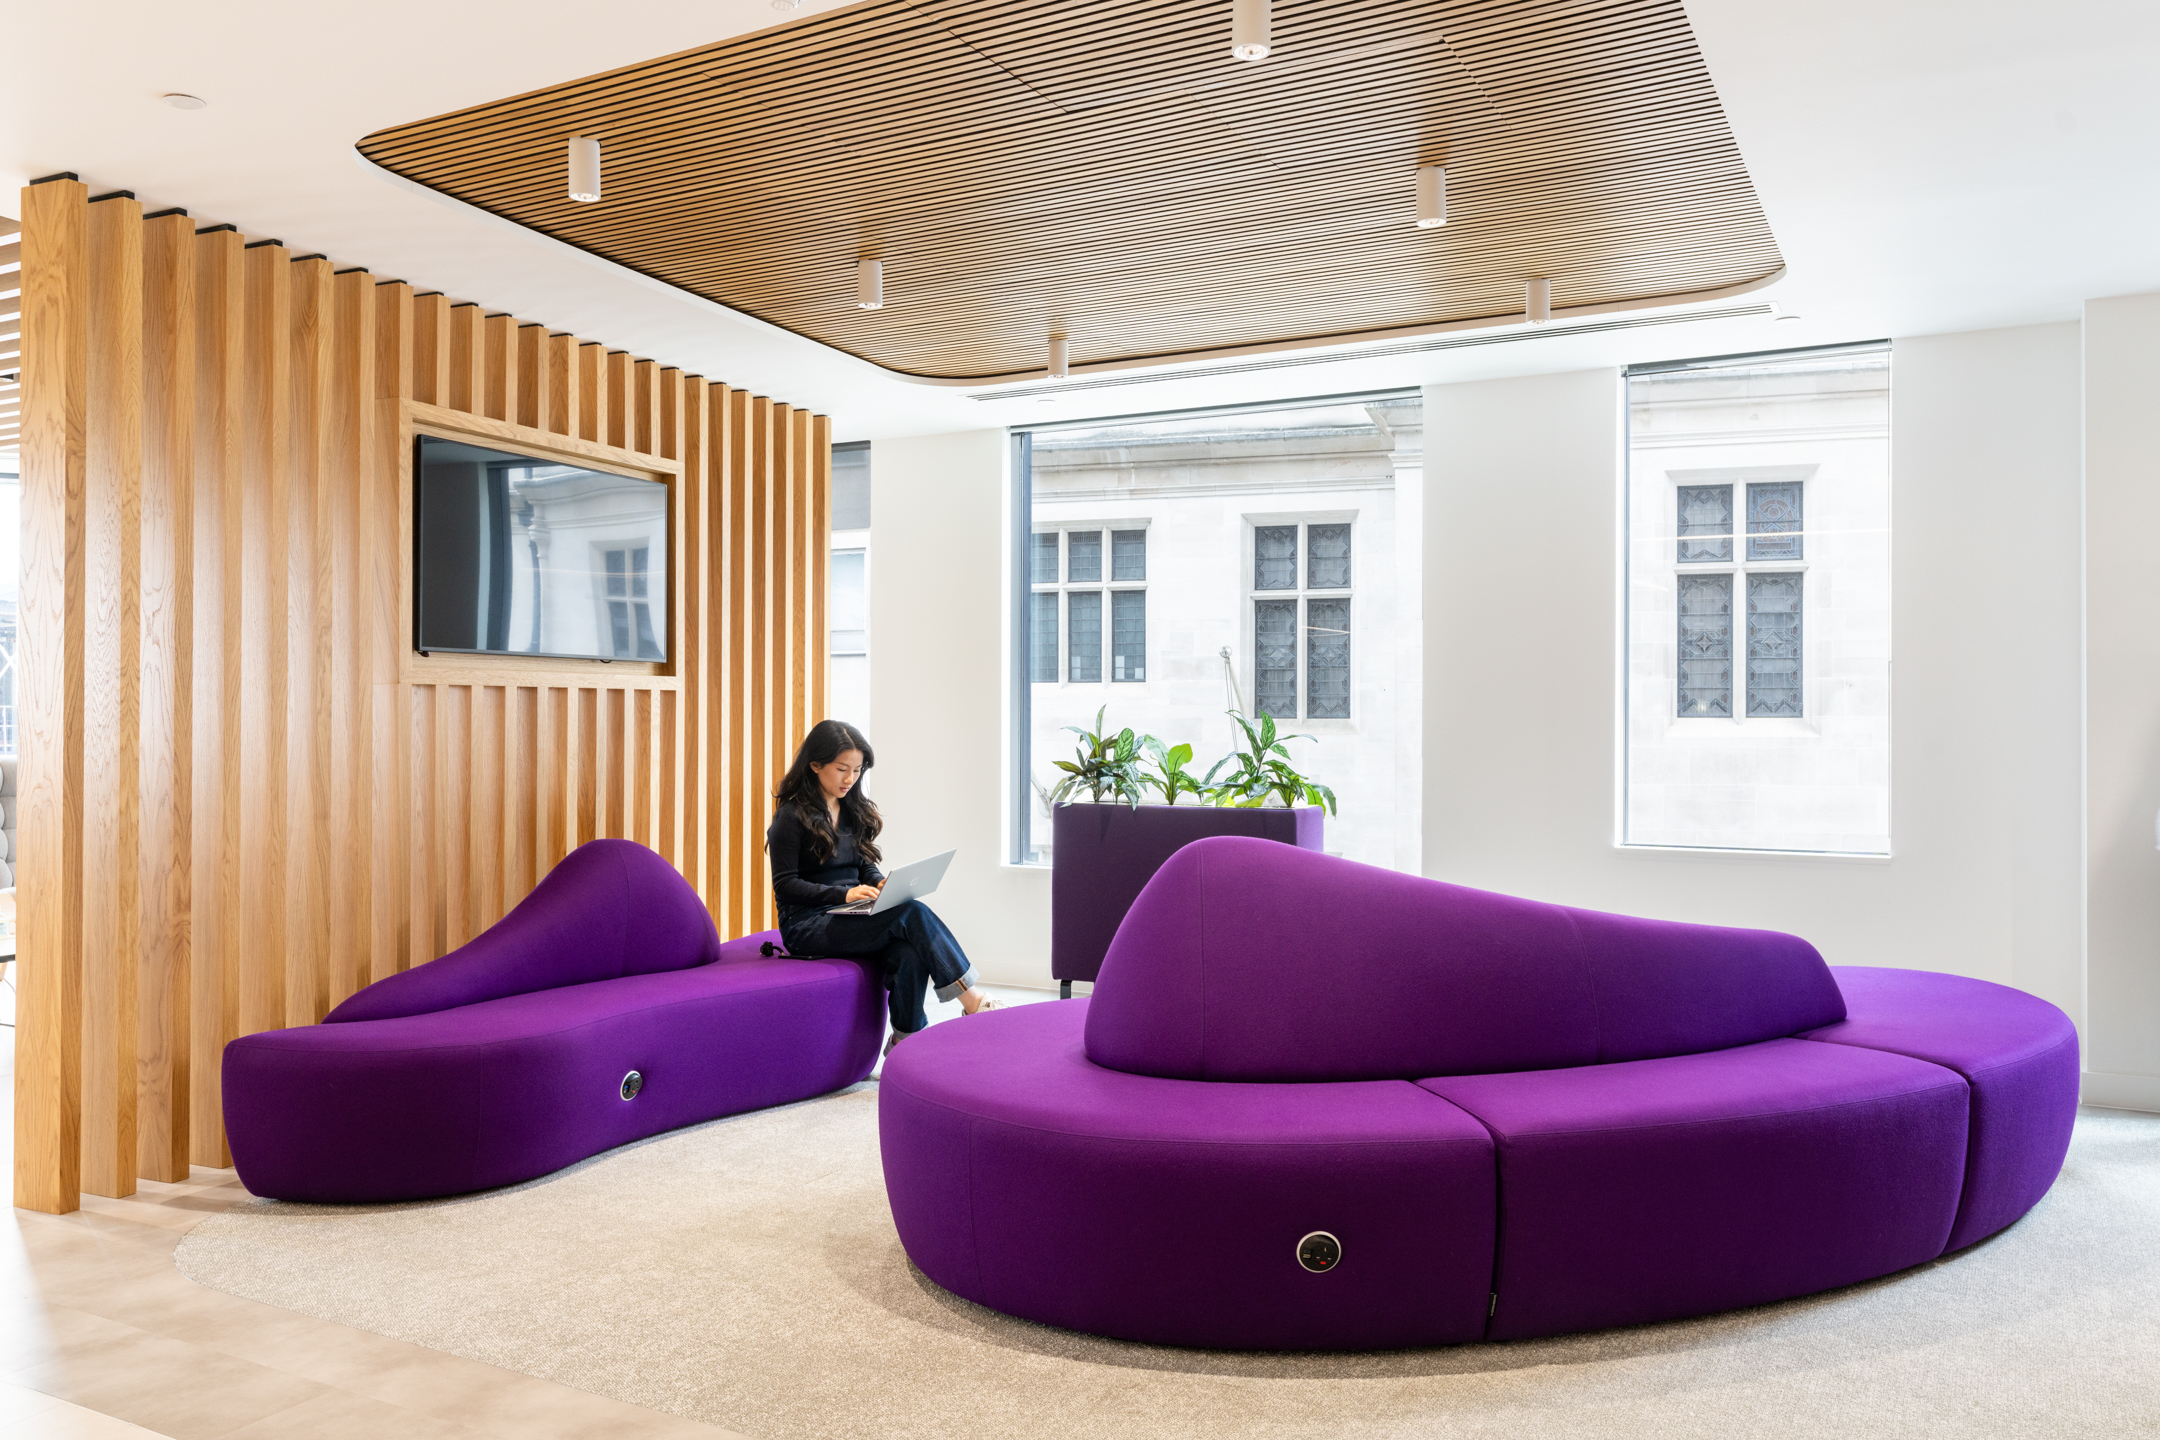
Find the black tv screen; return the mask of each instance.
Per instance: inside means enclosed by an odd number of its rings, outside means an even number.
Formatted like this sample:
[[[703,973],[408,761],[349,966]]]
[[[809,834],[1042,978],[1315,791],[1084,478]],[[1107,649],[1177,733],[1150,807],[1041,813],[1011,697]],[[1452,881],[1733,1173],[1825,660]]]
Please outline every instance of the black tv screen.
[[[663,661],[667,658],[669,491],[663,483],[422,434],[414,454],[415,648],[419,650],[609,660]]]

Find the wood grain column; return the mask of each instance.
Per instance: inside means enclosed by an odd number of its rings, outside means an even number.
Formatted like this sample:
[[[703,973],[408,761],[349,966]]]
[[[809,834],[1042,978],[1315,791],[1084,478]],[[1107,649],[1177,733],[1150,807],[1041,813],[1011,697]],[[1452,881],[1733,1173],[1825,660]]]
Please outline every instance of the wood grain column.
[[[232,1163],[225,1142],[218,1061],[226,1044],[240,1033],[240,980],[243,951],[241,812],[236,794],[243,768],[241,618],[242,614],[241,479],[244,414],[244,241],[229,225],[198,233],[194,241],[196,273],[193,600],[191,888],[191,1053],[204,1059],[190,1067],[190,1158],[197,1164],[222,1168]]]
[[[196,246],[192,224],[184,213],[172,213],[144,222],[144,441],[141,522],[140,956],[138,970],[138,1174],[165,1183],[187,1179],[189,1172],[192,959],[190,950],[192,781]]]
[[[140,203],[122,195],[93,201],[88,209],[89,338],[82,604],[85,612],[82,805],[83,1191],[120,1198],[136,1189],[139,1018],[137,1008],[140,920],[140,793],[141,485],[143,381],[143,242]]]
[[[286,994],[288,823],[288,656],[285,627],[288,575],[291,367],[291,276],[290,253],[279,243],[256,242],[245,247],[242,370],[240,597],[241,680],[238,695],[243,762],[232,776],[231,802],[239,809],[241,846],[238,955],[240,974],[240,1034],[287,1026]]]
[[[22,547],[19,623],[18,928],[14,1204],[27,1209],[61,1214],[78,1208],[81,1182],[83,980],[81,962],[83,627],[80,538],[87,471],[86,444],[89,256],[87,186],[55,179],[22,191],[22,430],[20,444]]]
[[[378,401],[376,380],[378,300],[373,276],[354,269],[333,277],[327,422],[328,452],[320,520],[330,607],[326,655],[331,667],[325,759],[330,769],[327,824],[331,954],[327,1003],[333,1007],[372,979],[374,852],[377,841],[374,793],[380,786],[373,740],[375,542],[378,537],[375,488],[379,466]]]

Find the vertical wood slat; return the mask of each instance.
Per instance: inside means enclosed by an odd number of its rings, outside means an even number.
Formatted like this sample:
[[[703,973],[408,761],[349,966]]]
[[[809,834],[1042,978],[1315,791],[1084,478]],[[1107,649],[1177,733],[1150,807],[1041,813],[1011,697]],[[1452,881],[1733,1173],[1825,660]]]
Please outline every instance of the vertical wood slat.
[[[87,187],[67,179],[27,188],[22,197],[21,291],[22,370],[32,381],[24,387],[19,451],[23,539],[19,610],[18,845],[25,864],[19,866],[14,1204],[55,1214],[76,1208],[81,1184],[83,989],[81,935],[82,596],[77,546],[86,474],[89,261]]]
[[[242,237],[227,230],[196,236],[194,638],[191,938],[192,985],[191,1051],[205,1061],[191,1070],[190,1157],[195,1164],[229,1166],[216,1058],[240,1031],[242,939],[240,779],[243,760],[240,692],[242,677],[241,444],[243,427],[244,255]]]
[[[730,418],[732,389],[723,383],[712,383],[706,389],[703,475],[705,484],[704,541],[708,558],[702,578],[706,602],[703,641],[707,682],[700,699],[701,712],[705,863],[705,885],[709,909],[725,934],[740,934],[731,876],[736,845],[730,804],[732,777],[734,670],[741,652],[731,628],[734,608],[731,596],[737,574],[733,545],[733,432]]]
[[[450,301],[439,293],[426,293],[413,298],[414,329],[411,398],[424,403],[448,406],[451,364],[450,343]]]
[[[812,419],[808,459],[811,491],[809,528],[811,569],[810,576],[809,641],[807,661],[810,683],[809,722],[814,724],[830,717],[830,627],[829,606],[831,542],[831,420],[822,414]]]
[[[435,772],[439,763],[436,710],[441,688],[417,683],[400,689],[407,702],[402,720],[406,730],[401,747],[407,755],[404,796],[407,804],[408,862],[403,884],[407,895],[412,963],[418,963],[446,951],[436,819],[439,798]]]
[[[506,314],[493,314],[484,318],[485,350],[483,366],[484,407],[479,411],[489,418],[516,423],[521,399],[519,374],[521,356],[515,319]]]
[[[632,409],[631,358],[626,352],[610,351],[605,353],[602,383],[604,394],[605,425],[601,432],[602,442],[617,448],[632,448],[634,432]]]
[[[45,242],[26,246],[26,311],[60,296],[25,353],[51,359],[25,413],[24,677],[56,672],[59,684],[25,687],[21,815],[26,852],[37,855],[42,814],[56,864],[25,866],[18,1198],[41,1209],[70,1209],[83,1186],[126,1194],[138,1174],[176,1181],[190,1163],[227,1164],[216,1056],[235,1035],[315,1019],[358,987],[450,949],[508,910],[578,841],[604,832],[654,846],[683,870],[730,934],[771,922],[761,838],[771,783],[822,693],[822,423],[663,366],[480,311],[223,230],[196,235],[182,214],[147,222],[125,197],[90,205],[83,187],[57,181],[41,199]],[[409,397],[562,433],[589,432],[679,464],[668,580],[671,682],[601,678],[586,686],[405,682],[398,408]],[[40,1037],[39,1016],[73,1017]]]
[[[116,1198],[135,1193],[138,1158],[137,969],[139,962],[140,553],[143,374],[143,241],[140,203],[122,196],[92,203],[88,219],[89,313],[83,524],[84,650],[82,890],[83,1050],[82,1190]]]
[[[143,454],[141,528],[141,702],[139,886],[137,1174],[170,1183],[188,1179],[190,1156],[192,958],[190,948],[193,640],[196,250],[193,227],[184,214],[150,220],[143,225]]]
[[[508,710],[504,685],[475,685],[470,688],[469,729],[464,740],[468,751],[470,810],[465,827],[468,844],[468,934],[478,934],[502,915],[506,815],[506,745],[508,737]]]
[[[478,304],[467,302],[450,306],[447,315],[448,347],[448,379],[442,404],[450,408],[476,414],[480,413],[484,402],[484,380],[482,374],[484,359],[483,316]]]
[[[753,872],[747,859],[751,741],[749,692],[751,684],[750,616],[751,570],[750,517],[750,397],[743,391],[726,391],[721,397],[727,441],[725,499],[727,522],[725,574],[727,578],[725,732],[722,751],[728,812],[726,832],[729,849],[723,890],[728,900],[728,933],[743,934],[751,930]]]
[[[602,442],[607,430],[604,348],[593,342],[584,342],[577,346],[576,400],[577,427],[570,433],[589,441]]]
[[[545,326],[529,323],[519,327],[516,333],[517,359],[517,406],[513,418],[516,423],[538,430],[555,430],[550,407],[553,393],[551,366],[554,355]]]
[[[548,333],[542,344],[549,358],[547,363],[548,411],[544,428],[565,436],[581,436],[579,415],[578,344],[570,335]]]
[[[764,811],[774,693],[770,654],[773,647],[772,603],[772,494],[774,475],[772,447],[772,403],[760,396],[749,401],[745,451],[749,475],[747,560],[749,656],[745,675],[747,726],[743,739],[745,749],[747,822],[742,838],[745,864],[741,883],[746,893],[749,927],[764,929],[770,902],[763,892],[764,865],[753,842],[757,817]]]
[[[333,1007],[372,980],[374,853],[379,843],[372,795],[378,786],[373,739],[374,658],[371,643],[374,525],[369,498],[377,467],[377,298],[374,278],[361,270],[334,277],[328,421],[329,456],[320,533],[331,608],[325,654],[331,667],[326,762],[330,769],[327,825],[332,898],[329,1003]]]
[[[472,864],[470,841],[473,805],[470,743],[474,687],[466,684],[438,685],[433,742],[436,749],[436,850],[441,863],[436,883],[441,893],[442,939],[439,954],[464,944],[473,935],[470,879]]]
[[[789,520],[788,575],[788,621],[789,649],[786,672],[791,716],[775,763],[783,769],[815,717],[810,715],[809,652],[809,582],[813,547],[810,528],[809,413],[790,407],[787,424]]]
[[[278,619],[286,652],[286,753],[285,1024],[314,1024],[327,1013],[331,988],[327,816],[331,706],[330,653],[321,639],[331,617],[324,512],[329,454],[331,278],[329,262],[317,257],[291,262],[289,450],[281,474],[271,481],[284,496],[284,606]]]
[[[282,1027],[287,1023],[285,972],[287,860],[287,653],[284,630],[289,494],[282,480],[289,456],[291,292],[290,257],[282,245],[255,243],[243,256],[244,297],[241,428],[240,645],[242,672],[238,693],[244,761],[232,776],[240,819],[242,896],[236,952],[241,959],[239,1033]]]
[[[374,415],[379,442],[366,469],[363,512],[369,520],[367,570],[370,749],[368,775],[372,827],[377,840],[370,858],[372,895],[369,980],[382,979],[416,962],[417,936],[410,899],[412,835],[409,699],[399,681],[398,666],[403,647],[399,590],[401,570],[399,487],[403,461],[397,441],[399,405],[415,391],[419,329],[414,292],[402,282],[384,282],[375,289]]]

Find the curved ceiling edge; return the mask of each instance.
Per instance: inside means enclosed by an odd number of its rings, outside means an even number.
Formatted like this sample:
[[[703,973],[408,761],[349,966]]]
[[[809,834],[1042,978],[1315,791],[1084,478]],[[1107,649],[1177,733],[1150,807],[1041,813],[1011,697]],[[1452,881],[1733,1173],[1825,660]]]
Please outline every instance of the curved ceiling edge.
[[[477,216],[492,225],[715,314],[775,336],[783,336],[852,362],[881,376],[913,385],[952,388],[1030,383],[1047,377],[1046,367],[978,375],[937,375],[901,371],[708,297],[401,174],[369,158],[356,144],[351,152],[357,165],[389,184],[430,201]],[[1346,348],[1447,333],[1526,324],[1524,314],[1517,312],[1419,325],[1320,335],[1240,346],[1163,353],[1073,364],[1069,375],[1101,374],[1326,348]],[[1789,270],[1782,265],[1762,277],[1720,287],[1579,306],[1555,306],[1550,313],[1553,321],[1616,313],[1679,308],[1759,292],[1782,282]]]

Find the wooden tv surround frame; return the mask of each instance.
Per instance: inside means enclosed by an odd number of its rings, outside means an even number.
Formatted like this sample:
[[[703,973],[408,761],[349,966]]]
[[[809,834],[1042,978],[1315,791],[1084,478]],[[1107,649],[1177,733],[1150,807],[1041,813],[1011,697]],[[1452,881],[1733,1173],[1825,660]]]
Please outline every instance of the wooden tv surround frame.
[[[669,486],[669,534],[679,535],[685,523],[680,461],[585,441],[520,424],[486,419],[414,400],[398,403],[400,589],[397,613],[410,618],[415,610],[411,557],[415,554],[413,457],[415,440],[422,435],[502,448],[571,465],[588,465]],[[679,692],[674,661],[683,620],[675,545],[666,557],[667,661],[599,660],[508,655],[426,654],[406,645],[399,678],[406,683],[459,683],[578,686],[592,683],[594,674],[650,677],[652,689]]]

